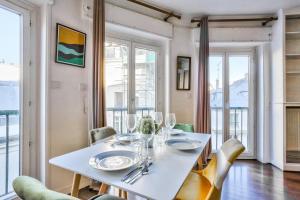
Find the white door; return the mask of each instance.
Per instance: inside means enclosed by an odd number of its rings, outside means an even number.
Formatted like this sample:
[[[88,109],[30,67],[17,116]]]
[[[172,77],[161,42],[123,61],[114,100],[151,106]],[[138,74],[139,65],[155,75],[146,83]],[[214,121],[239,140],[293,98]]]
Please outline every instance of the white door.
[[[0,0],[0,86],[0,198],[7,198],[13,194],[12,181],[21,174],[28,174],[29,156],[29,106],[24,104],[28,99],[29,91],[26,89],[29,82],[29,58],[28,54],[29,44],[29,27],[30,19],[29,12],[20,7],[17,6],[6,1]]]
[[[157,69],[158,49],[150,46],[112,38],[108,38],[105,44],[105,82],[106,88],[106,107],[107,125],[114,127],[119,132],[126,132],[127,129],[125,121],[127,113],[136,113],[138,117],[151,114],[156,108],[156,77]]]
[[[253,59],[253,51],[249,50],[225,49],[227,50],[216,50],[211,52],[209,60],[210,101],[212,136],[212,147],[213,151],[217,151],[223,143],[225,141],[233,137],[238,139],[242,142],[246,149],[242,156],[245,158],[254,158],[254,125],[253,120],[254,94],[253,70],[254,72]]]

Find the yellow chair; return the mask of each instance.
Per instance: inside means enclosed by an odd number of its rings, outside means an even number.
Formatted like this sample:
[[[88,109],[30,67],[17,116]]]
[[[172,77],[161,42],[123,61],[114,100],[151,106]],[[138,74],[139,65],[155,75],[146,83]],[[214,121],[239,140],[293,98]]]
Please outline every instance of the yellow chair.
[[[212,156],[212,158],[208,165],[205,169],[198,171],[192,171],[188,176],[177,195],[175,199],[178,200],[219,200],[221,197],[222,185],[231,166],[236,159],[245,149],[241,142],[236,139],[230,139],[224,143],[218,152]]]

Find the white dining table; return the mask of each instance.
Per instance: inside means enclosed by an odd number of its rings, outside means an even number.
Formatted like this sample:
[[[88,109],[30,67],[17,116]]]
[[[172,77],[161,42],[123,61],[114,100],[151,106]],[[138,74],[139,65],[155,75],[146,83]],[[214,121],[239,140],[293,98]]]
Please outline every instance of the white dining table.
[[[93,156],[102,152],[116,150],[127,150],[133,147],[121,145],[111,145],[111,143],[106,140],[101,141],[95,145],[69,153],[50,159],[50,164],[74,172],[73,186],[72,187],[71,195],[76,196],[78,195],[79,183],[81,175],[119,188],[123,190],[148,199],[163,200],[169,200],[174,199],[177,193],[200,156],[203,150],[210,138],[210,134],[190,133],[186,133],[181,136],[173,137],[170,138],[187,138],[201,141],[202,145],[201,147],[195,150],[187,151],[180,151],[167,146],[164,144],[159,146],[155,146],[150,150],[153,163],[150,167],[150,173],[141,177],[138,181],[131,185],[123,182],[121,180],[130,170],[130,169],[119,171],[115,171],[111,172],[99,170],[94,168],[89,165],[89,159]]]

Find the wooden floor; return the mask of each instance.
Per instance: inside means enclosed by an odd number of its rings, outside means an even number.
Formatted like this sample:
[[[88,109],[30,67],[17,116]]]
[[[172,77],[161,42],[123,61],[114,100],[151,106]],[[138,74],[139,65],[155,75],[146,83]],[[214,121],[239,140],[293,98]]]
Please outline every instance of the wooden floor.
[[[283,172],[270,164],[264,165],[256,161],[248,161],[242,160],[236,162],[230,170],[228,175],[223,185],[222,198],[224,200],[295,200],[300,199],[300,173],[290,172]],[[86,199],[92,194],[86,189],[81,191],[81,198]]]
[[[283,172],[270,164],[264,165],[256,161],[237,161],[234,165],[230,170],[228,176],[225,181],[223,187],[222,195],[222,199],[227,200],[283,200],[293,200],[300,199],[300,173],[290,172]]]

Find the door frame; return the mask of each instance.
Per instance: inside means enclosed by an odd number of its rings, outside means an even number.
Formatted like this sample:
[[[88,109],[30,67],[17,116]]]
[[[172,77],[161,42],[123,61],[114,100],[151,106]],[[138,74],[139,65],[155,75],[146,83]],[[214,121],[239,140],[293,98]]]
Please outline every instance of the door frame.
[[[230,114],[229,101],[230,103],[229,94],[229,59],[228,59],[230,55],[248,55],[250,58],[249,74],[249,78],[248,85],[249,83],[248,104],[248,118],[247,129],[250,134],[248,134],[248,148],[248,152],[242,154],[239,158],[242,159],[256,159],[256,124],[254,119],[255,111],[256,100],[256,96],[255,87],[256,89],[255,80],[256,67],[255,62],[255,48],[247,47],[225,47],[223,48],[210,48],[210,55],[221,55],[223,58],[223,74],[222,72],[223,78],[223,130],[225,130],[223,136],[223,143],[230,138],[229,134],[230,126]]]
[[[36,47],[38,43],[34,38],[36,37],[37,33],[36,19],[39,8],[32,4],[24,1],[16,0],[0,0],[0,6],[7,8],[16,13],[23,15],[23,23],[21,28],[23,29],[21,44],[22,53],[21,60],[23,66],[20,72],[20,93],[20,114],[20,125],[20,142],[20,150],[21,154],[20,169],[20,174],[25,175],[30,175],[34,177],[39,176],[38,166],[36,165],[38,160],[37,157],[38,155],[37,150],[39,147],[39,137],[36,133],[36,127],[38,123],[36,120],[37,101],[38,103],[37,94],[37,80],[36,76],[37,74],[36,67],[38,60],[36,59],[37,55]]]
[[[33,51],[32,46],[34,46],[34,42],[32,39],[35,32],[32,28],[32,23],[36,21],[31,19],[36,16],[35,7],[32,5],[21,1],[11,0],[10,1],[0,0],[0,7],[7,10],[20,15],[21,19],[20,30],[21,28],[20,36],[21,34],[20,47],[20,76],[19,85],[20,89],[19,98],[20,103],[19,110],[19,129],[20,133],[19,144],[19,156],[20,161],[19,166],[19,171],[20,175],[26,175],[37,176],[36,167],[36,157],[37,153],[32,146],[37,147],[37,142],[35,132],[35,126],[36,124],[33,119],[35,118],[35,106],[31,106],[35,102],[36,84],[35,71],[32,65],[36,63],[34,59],[35,51]],[[14,195],[16,194],[12,193],[8,196]],[[35,145],[32,145],[34,141]]]

